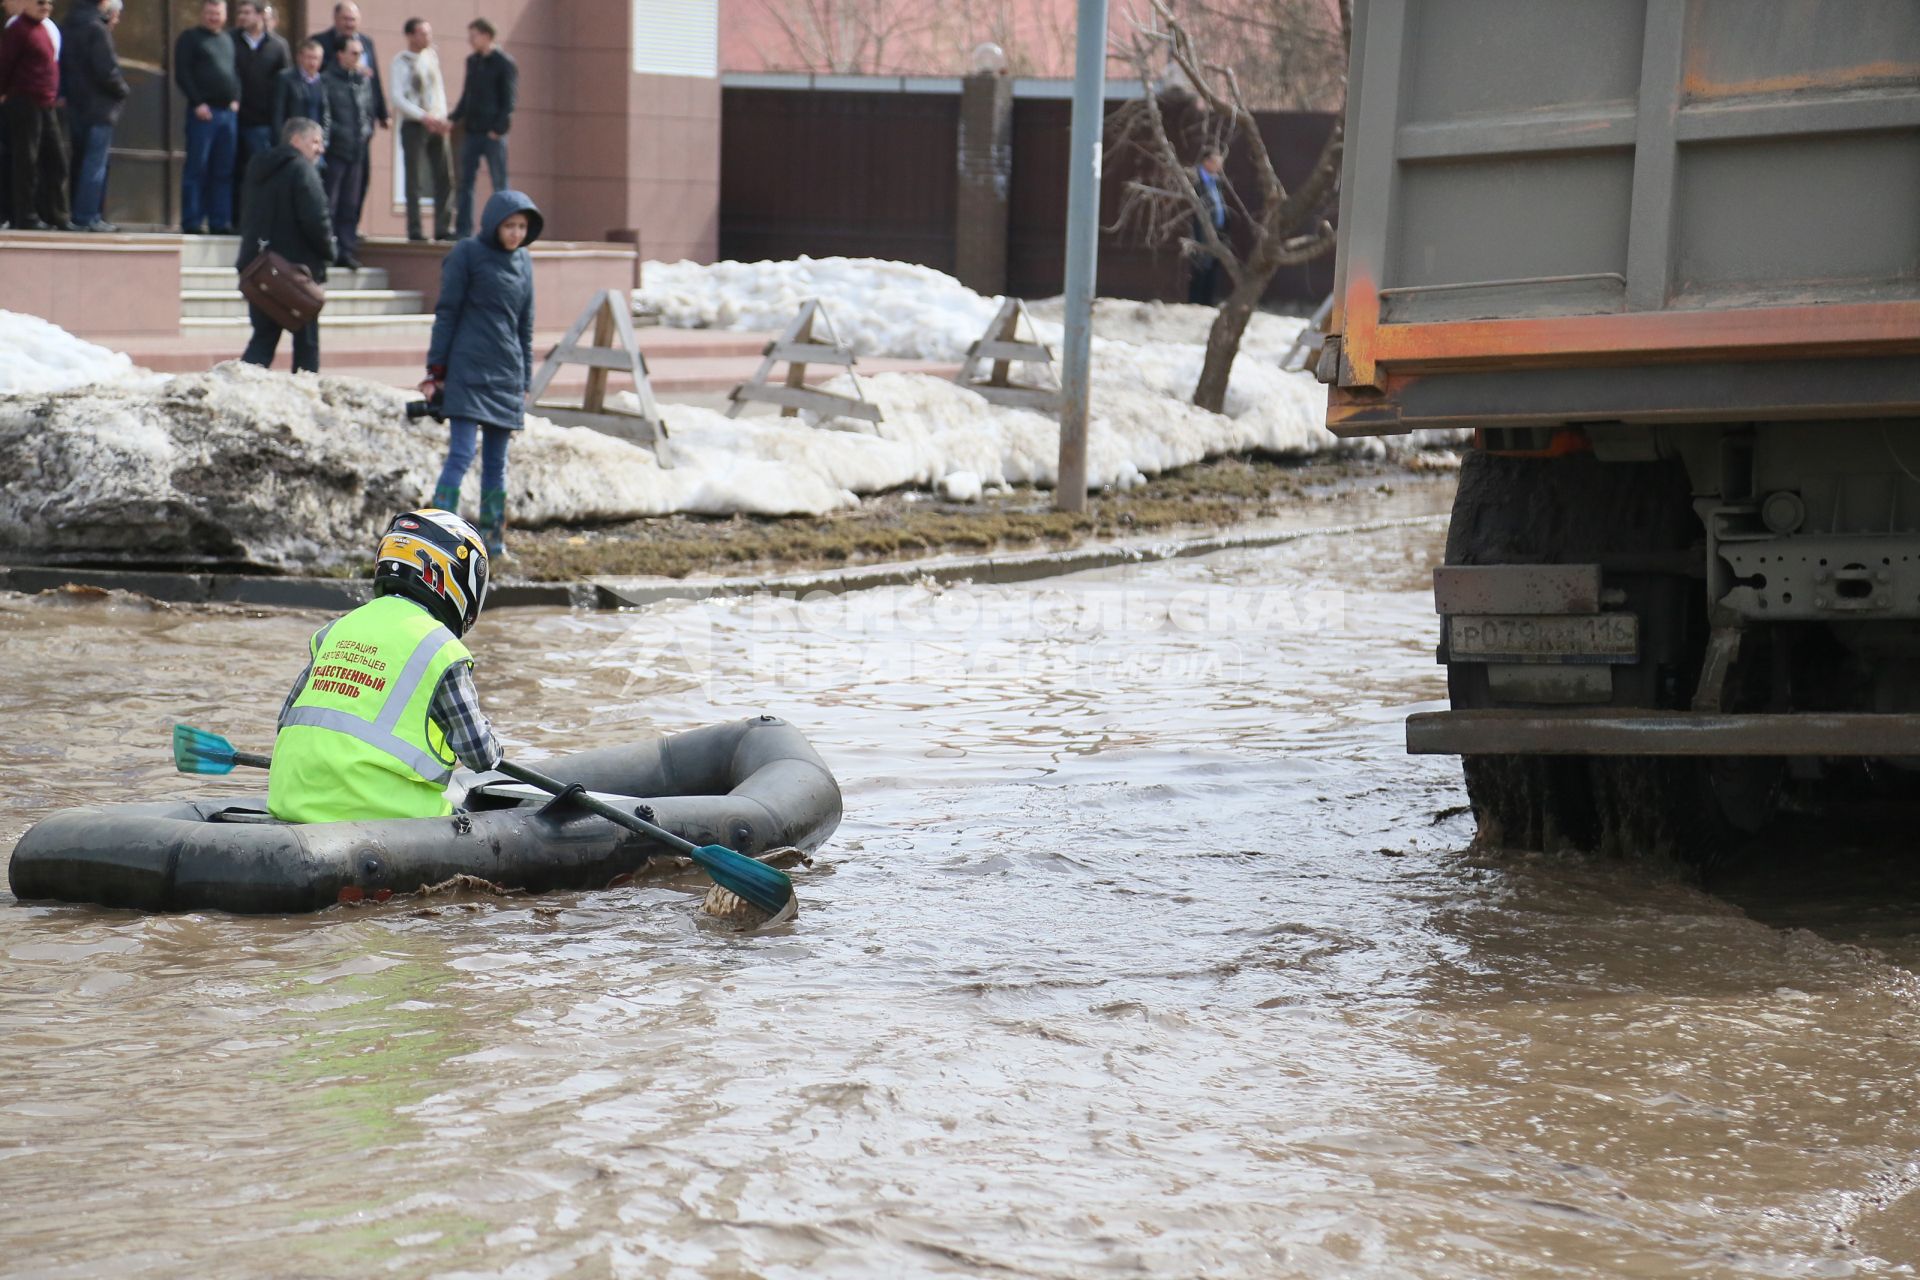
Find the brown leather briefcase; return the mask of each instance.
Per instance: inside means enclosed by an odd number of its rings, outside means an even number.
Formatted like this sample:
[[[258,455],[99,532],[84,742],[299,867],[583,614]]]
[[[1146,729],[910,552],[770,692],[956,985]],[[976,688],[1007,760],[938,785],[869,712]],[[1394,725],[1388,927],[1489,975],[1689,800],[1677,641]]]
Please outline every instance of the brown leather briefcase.
[[[249,302],[258,307],[286,331],[298,332],[317,319],[326,299],[324,285],[314,280],[306,266],[292,263],[271,249],[263,249],[240,273],[240,289]]]

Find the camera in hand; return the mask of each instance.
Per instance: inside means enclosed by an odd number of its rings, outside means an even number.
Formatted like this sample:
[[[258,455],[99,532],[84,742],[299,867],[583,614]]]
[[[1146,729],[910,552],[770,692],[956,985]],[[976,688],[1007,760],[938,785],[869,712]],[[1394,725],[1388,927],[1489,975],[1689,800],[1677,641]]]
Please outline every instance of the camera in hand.
[[[437,391],[431,398],[408,402],[405,406],[405,413],[409,422],[416,422],[423,418],[431,418],[436,421],[444,423],[447,419],[444,403],[444,391]]]

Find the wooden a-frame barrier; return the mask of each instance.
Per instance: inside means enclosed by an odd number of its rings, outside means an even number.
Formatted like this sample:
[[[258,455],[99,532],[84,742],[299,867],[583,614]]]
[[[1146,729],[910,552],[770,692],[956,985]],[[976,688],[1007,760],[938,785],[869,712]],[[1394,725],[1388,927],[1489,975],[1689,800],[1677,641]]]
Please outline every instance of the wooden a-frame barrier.
[[[785,331],[766,346],[762,363],[752,378],[732,390],[726,416],[735,418],[747,402],[755,401],[780,405],[782,417],[792,417],[806,409],[821,418],[850,417],[878,423],[883,417],[879,406],[864,399],[857,376],[852,371],[855,359],[850,347],[840,342],[820,300],[807,299]],[[845,368],[853,382],[855,395],[846,396],[806,387],[805,368],[808,363],[827,363]],[[789,364],[784,383],[769,382],[774,365],[783,361]],[[814,333],[816,321],[825,329],[824,341]]]
[[[624,290],[602,290],[580,315],[560,342],[548,354],[534,380],[529,396],[531,410],[562,426],[582,426],[649,446],[662,469],[673,465],[667,430],[651,388],[644,356],[639,349],[632,319],[630,294]],[[540,403],[540,399],[564,363],[588,366],[587,383],[582,404],[578,407]],[[613,371],[631,375],[640,408],[638,415],[606,407],[608,374]],[[591,346],[577,345],[590,322],[595,327]]]
[[[1016,362],[1052,369],[1053,352],[1040,342],[1023,300],[1007,297],[979,340],[973,343],[954,381],[995,404],[1057,414],[1061,406],[1059,389],[1014,383],[1009,378],[1010,366]],[[985,378],[975,378],[976,366],[990,362],[991,367]],[[1021,337],[1023,321],[1026,333],[1032,337]]]

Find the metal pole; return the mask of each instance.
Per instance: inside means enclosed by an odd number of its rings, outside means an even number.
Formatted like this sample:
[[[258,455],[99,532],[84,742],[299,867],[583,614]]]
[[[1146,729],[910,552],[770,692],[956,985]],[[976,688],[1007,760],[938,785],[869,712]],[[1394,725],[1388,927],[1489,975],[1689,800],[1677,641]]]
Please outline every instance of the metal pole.
[[[1092,302],[1095,288],[1108,5],[1106,0],[1078,0],[1075,78],[1070,137],[1064,307],[1065,341],[1062,369],[1062,406],[1056,509],[1075,513],[1085,510],[1087,487],[1086,463]]]

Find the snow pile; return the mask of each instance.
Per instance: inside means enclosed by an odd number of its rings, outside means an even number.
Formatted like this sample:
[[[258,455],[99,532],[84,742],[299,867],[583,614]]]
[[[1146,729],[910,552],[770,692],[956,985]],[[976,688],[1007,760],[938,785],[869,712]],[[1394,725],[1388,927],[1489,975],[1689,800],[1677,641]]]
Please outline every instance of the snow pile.
[[[820,298],[839,338],[860,355],[959,361],[997,312],[1000,300],[975,293],[953,277],[924,266],[867,258],[801,258],[789,261],[694,263],[647,262],[635,303],[671,327],[782,331],[808,298]],[[1097,299],[1094,313],[1095,347],[1107,342],[1135,346],[1204,346],[1215,309],[1184,303]],[[1289,348],[1305,321],[1256,312],[1242,340],[1242,357],[1277,360]],[[1040,341],[1058,348],[1062,340],[1062,301],[1056,298],[1028,304]]]
[[[232,363],[157,385],[113,384],[0,400],[0,524],[0,545],[22,553],[252,565],[281,569],[327,568],[361,559],[393,513],[421,504],[434,485],[446,447],[445,429],[408,425],[402,409],[408,393],[358,379],[295,377]],[[868,474],[855,462],[789,469],[784,455],[811,445],[830,458],[855,443],[832,432],[810,432],[800,424],[695,423],[682,470],[662,471],[646,449],[599,433],[532,420],[513,446],[508,506],[517,523],[531,524],[688,512],[823,513],[858,501],[824,476]],[[463,508],[477,509],[478,467],[470,470]]]
[[[0,449],[0,546],[17,553],[318,569],[364,560],[370,542],[394,512],[419,504],[432,489],[447,444],[444,427],[406,424],[405,392],[356,379],[283,375],[236,363],[168,381],[34,317],[0,313]],[[859,379],[863,395],[883,408],[884,422],[725,415],[697,406],[663,405],[674,466],[663,469],[648,449],[585,429],[563,429],[531,416],[511,451],[509,509],[515,524],[581,523],[671,514],[818,515],[858,504],[861,496],[912,486],[964,503],[1004,485],[1056,483],[1060,428],[1050,415],[996,406],[943,377],[891,372]],[[1325,392],[1310,377],[1278,368],[1302,321],[1255,315],[1219,415],[1190,405],[1213,312],[1189,305],[1102,300],[1095,313],[1087,478],[1092,488],[1130,488],[1151,475],[1221,455],[1256,450],[1295,457],[1334,450],[1380,453],[1379,441],[1338,442],[1324,427]],[[843,338],[865,352],[955,361],[982,332],[998,304],[925,267],[841,259],[789,263],[649,264],[645,298],[672,322],[765,330],[783,327],[806,296],[823,296]],[[1057,306],[1035,306],[1037,338],[1058,344]],[[472,469],[462,509],[477,509],[478,468]],[[850,392],[845,376],[826,389]]]
[[[63,390],[92,383],[138,379],[149,384],[160,380],[159,376],[137,369],[126,355],[79,339],[60,327],[36,316],[0,310],[0,396]]]
[[[839,419],[815,429],[815,437],[850,436],[870,441],[860,452],[861,474],[832,471],[828,480],[860,493],[905,486],[954,490],[956,501],[974,485],[1053,485],[1057,479],[1059,428],[1053,417],[990,404],[949,380],[920,374],[889,373],[860,379],[865,397],[881,406],[885,420],[877,424]],[[1095,353],[1093,410],[1088,431],[1087,480],[1091,488],[1132,488],[1149,475],[1221,454],[1259,449],[1278,454],[1306,454],[1325,447],[1332,438],[1319,423],[1312,403],[1282,383],[1270,401],[1235,417],[1211,413],[1145,387],[1119,385],[1118,368],[1102,369],[1110,355]],[[846,379],[837,379],[824,389],[850,391]],[[888,466],[895,468],[888,483],[877,483]],[[827,459],[815,454],[806,460],[817,464]]]
[[[1262,313],[1252,316],[1233,370],[1222,415],[1194,409],[1189,400],[1200,373],[1214,309],[1187,304],[1100,299],[1095,307],[1092,349],[1089,485],[1121,485],[1221,454],[1259,450],[1283,456],[1382,452],[1378,441],[1340,442],[1325,427],[1325,390],[1309,374],[1284,372],[1278,365],[1306,322]],[[791,262],[647,263],[636,302],[674,325],[759,330],[782,329],[808,297],[821,297],[839,336],[861,354],[959,361],[982,333],[1000,305],[930,268],[870,259],[800,259]],[[909,484],[935,485],[952,471],[970,471],[987,483],[1054,483],[1058,433],[1054,420],[1034,413],[998,409],[940,379],[889,373],[862,380],[868,397],[882,402],[887,419],[873,435],[908,443],[918,458]],[[1029,306],[1038,339],[1059,351],[1061,304],[1054,299]],[[1043,371],[1017,365],[1015,378],[1035,382]],[[946,450],[944,464],[927,455]],[[829,387],[849,390],[843,379]]]
[[[636,301],[671,327],[783,331],[808,298],[820,298],[836,335],[858,354],[959,361],[993,316],[998,302],[973,292],[952,277],[923,266],[876,259],[802,258],[791,261],[746,263],[727,261],[706,265],[689,262],[646,262]]]

